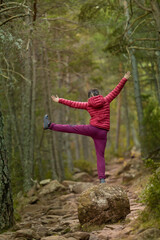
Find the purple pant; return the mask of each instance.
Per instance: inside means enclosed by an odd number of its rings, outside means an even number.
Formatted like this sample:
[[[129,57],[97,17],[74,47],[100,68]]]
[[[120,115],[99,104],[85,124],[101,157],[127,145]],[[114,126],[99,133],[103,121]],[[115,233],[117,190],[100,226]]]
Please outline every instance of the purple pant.
[[[64,125],[52,123],[49,129],[60,132],[72,133],[79,134],[92,137],[92,138],[94,141],[96,151],[97,159],[97,165],[98,175],[99,179],[104,178],[105,178],[105,161],[104,156],[107,139],[107,130],[102,129],[95,127],[91,125]]]

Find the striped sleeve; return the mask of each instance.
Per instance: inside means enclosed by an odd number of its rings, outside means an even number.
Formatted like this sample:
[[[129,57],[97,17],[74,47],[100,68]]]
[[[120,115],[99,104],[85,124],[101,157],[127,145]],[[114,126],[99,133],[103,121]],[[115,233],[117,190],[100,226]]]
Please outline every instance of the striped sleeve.
[[[66,105],[73,108],[83,109],[87,109],[88,103],[89,102],[81,102],[68,100],[63,98],[59,98],[59,103]]]
[[[110,102],[115,98],[117,97],[117,96],[120,92],[124,86],[127,81],[127,79],[126,78],[122,78],[118,85],[105,97],[105,101],[106,99],[109,103]]]

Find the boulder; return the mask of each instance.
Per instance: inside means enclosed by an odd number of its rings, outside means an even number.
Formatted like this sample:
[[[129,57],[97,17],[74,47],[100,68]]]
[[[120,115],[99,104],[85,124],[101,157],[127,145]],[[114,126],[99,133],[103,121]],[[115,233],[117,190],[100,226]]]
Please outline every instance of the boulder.
[[[56,191],[61,191],[65,190],[65,187],[56,180],[52,180],[52,181],[40,189],[39,192],[40,196],[43,195],[44,195],[55,192]]]
[[[75,183],[72,188],[72,190],[74,193],[79,194],[91,187],[93,186],[93,183],[85,182],[77,182],[79,183]]]
[[[43,179],[45,180],[41,180],[39,184],[43,186],[46,185],[51,182],[51,179]]]
[[[91,224],[97,224],[99,225],[104,223],[115,222],[120,221],[118,220],[123,219],[127,216],[126,215],[130,213],[130,207],[129,200],[126,193],[122,187],[116,186],[109,186],[105,184],[100,184],[92,187],[87,190],[80,195],[78,199],[78,216],[80,224],[82,225],[86,223],[90,225]]]
[[[90,182],[92,181],[92,177],[87,173],[85,172],[82,172],[74,174],[73,179],[75,181]]]

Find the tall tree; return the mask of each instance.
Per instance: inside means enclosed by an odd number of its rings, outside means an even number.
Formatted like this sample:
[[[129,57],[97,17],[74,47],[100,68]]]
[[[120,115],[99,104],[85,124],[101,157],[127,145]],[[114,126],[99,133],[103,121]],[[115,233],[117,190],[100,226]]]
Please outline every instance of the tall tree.
[[[0,230],[2,230],[4,229],[12,226],[14,222],[13,207],[12,193],[11,189],[10,176],[9,172],[8,165],[7,153],[4,138],[3,123],[3,119],[1,109],[1,105],[0,107]]]

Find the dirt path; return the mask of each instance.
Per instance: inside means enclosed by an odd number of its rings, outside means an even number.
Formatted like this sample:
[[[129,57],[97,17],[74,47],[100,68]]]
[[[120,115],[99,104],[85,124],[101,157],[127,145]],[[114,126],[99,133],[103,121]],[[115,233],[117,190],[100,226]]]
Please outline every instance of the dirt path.
[[[107,184],[112,185],[117,185],[124,186],[122,187],[126,190],[130,203],[130,210],[131,210],[130,214],[126,217],[125,221],[123,221],[117,224],[110,224],[106,225],[104,229],[101,231],[96,232],[92,232],[92,235],[98,236],[98,240],[103,239],[119,239],[119,240],[123,239],[127,239],[131,238],[134,234],[132,225],[133,221],[135,221],[138,216],[140,211],[144,210],[144,205],[138,202],[138,195],[134,192],[134,188],[132,187],[133,181],[130,182],[126,185],[123,184],[123,174],[119,175],[118,176],[117,172],[119,169],[123,169],[124,162],[122,161],[118,161],[118,159],[113,159],[115,160],[111,163],[107,165],[107,173],[108,177],[107,180]],[[127,163],[126,161],[126,165],[127,167]],[[97,182],[97,180],[94,181]]]
[[[73,240],[93,240],[124,239],[128,239],[133,234],[131,225],[133,221],[137,218],[139,211],[143,210],[144,206],[137,202],[137,195],[135,194],[131,182],[128,186],[123,186],[127,192],[130,201],[131,213],[127,216],[125,221],[114,224],[106,224],[102,230],[93,230],[93,228],[91,232],[85,232],[80,229],[77,210],[77,199],[79,195],[74,193],[68,189],[68,190],[57,195],[53,194],[49,194],[44,196],[39,199],[32,202],[32,204],[27,204],[21,213],[21,221],[17,223],[12,231],[16,231],[14,233],[9,231],[4,234],[0,234],[0,240],[31,240],[35,239],[48,240],[66,240],[64,239]],[[112,185],[121,185],[122,187],[123,174],[117,175],[117,169],[123,169],[124,162],[115,160],[111,163],[107,165],[107,184]],[[96,175],[93,180],[93,184],[99,184]],[[50,237],[54,235],[57,235],[57,237]]]

